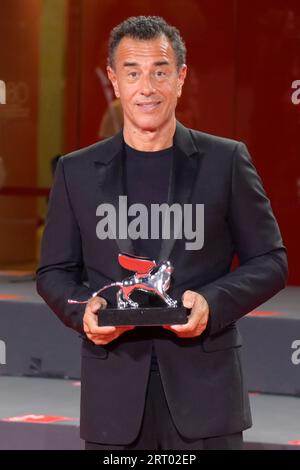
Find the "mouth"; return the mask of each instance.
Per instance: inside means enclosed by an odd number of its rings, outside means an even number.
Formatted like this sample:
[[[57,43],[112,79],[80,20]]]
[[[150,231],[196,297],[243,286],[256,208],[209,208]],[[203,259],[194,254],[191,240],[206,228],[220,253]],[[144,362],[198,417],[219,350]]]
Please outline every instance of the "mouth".
[[[147,102],[137,103],[138,108],[143,112],[150,112],[154,111],[160,106],[161,102],[161,101],[155,101],[150,102]]]

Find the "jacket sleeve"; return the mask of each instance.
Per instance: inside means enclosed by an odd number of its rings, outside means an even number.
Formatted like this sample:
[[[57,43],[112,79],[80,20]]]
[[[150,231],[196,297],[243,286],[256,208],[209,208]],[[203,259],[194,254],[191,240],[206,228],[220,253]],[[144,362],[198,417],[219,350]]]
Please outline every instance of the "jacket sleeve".
[[[64,158],[60,158],[55,173],[54,183],[51,190],[45,227],[42,241],[40,263],[37,272],[37,290],[39,294],[65,325],[83,333],[83,325],[82,321],[86,304],[68,304],[68,299],[85,300],[91,297],[93,292],[82,282],[83,262],[80,230],[69,199],[64,173]]]
[[[228,222],[234,243],[236,253],[239,260],[239,266],[233,271],[211,283],[200,288],[198,292],[206,298],[210,309],[210,317],[208,327],[208,334],[215,334],[233,322],[237,320],[270,298],[285,286],[287,278],[287,260],[286,251],[283,245],[278,225],[272,211],[270,203],[265,193],[260,179],[252,163],[251,158],[246,147],[243,143],[238,143],[233,153],[231,197],[228,218]]]

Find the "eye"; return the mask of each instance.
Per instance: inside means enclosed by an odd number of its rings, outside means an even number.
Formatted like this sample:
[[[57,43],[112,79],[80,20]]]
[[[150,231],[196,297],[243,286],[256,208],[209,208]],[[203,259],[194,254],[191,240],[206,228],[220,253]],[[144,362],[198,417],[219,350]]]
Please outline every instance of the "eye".
[[[159,71],[155,71],[157,72],[155,73],[157,77],[162,77],[166,76],[166,73],[160,70],[157,70]]]
[[[130,73],[128,74],[130,78],[136,78],[138,75],[139,74],[135,71],[130,71],[132,72],[128,72]]]

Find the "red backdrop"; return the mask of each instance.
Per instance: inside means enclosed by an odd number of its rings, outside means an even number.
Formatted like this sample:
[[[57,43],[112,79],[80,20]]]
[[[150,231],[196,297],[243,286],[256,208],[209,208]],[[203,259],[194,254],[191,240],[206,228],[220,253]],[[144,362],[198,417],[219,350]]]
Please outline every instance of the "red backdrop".
[[[40,0],[1,0],[0,5],[0,78],[7,83],[7,105],[0,105],[0,155],[3,159],[6,172],[5,185],[9,187],[23,187],[31,188],[36,186],[37,170],[38,106],[39,80],[39,43],[40,21]],[[0,195],[0,267],[7,264],[32,261],[35,257],[36,217],[36,200],[32,198],[24,198],[19,195],[9,196]]]
[[[296,0],[254,0],[248,3],[241,0],[173,0],[157,1],[127,0],[122,3],[118,0],[69,0],[67,54],[67,83],[65,125],[65,152],[85,146],[97,140],[100,123],[108,104],[106,94],[109,89],[99,78],[101,71],[105,74],[107,43],[108,35],[111,28],[127,17],[133,15],[160,15],[179,28],[186,42],[188,53],[188,77],[178,109],[178,118],[187,126],[244,141],[248,146],[271,200],[289,253],[290,267],[290,284],[300,284],[300,259],[298,245],[300,238],[299,218],[300,204],[300,131],[300,105],[293,104],[291,98],[293,80],[300,79],[300,2]]]

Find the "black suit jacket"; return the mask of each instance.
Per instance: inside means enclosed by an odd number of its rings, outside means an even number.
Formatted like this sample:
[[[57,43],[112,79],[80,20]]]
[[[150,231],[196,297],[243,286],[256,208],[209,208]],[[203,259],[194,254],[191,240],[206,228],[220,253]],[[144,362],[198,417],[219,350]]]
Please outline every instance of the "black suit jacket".
[[[235,321],[285,287],[287,266],[285,249],[268,200],[244,144],[188,129],[177,123],[174,139],[174,157],[168,202],[205,204],[205,236],[203,249],[196,251],[186,251],[185,240],[163,240],[159,260],[170,259],[175,269],[170,295],[179,300],[186,289],[200,292],[207,299],[210,309],[210,317],[207,329],[200,337],[182,340],[163,328],[138,328],[125,334],[106,346],[97,346],[84,338],[82,324],[84,305],[67,304],[67,298],[86,299],[101,286],[116,280],[121,280],[129,274],[118,265],[118,252],[134,253],[130,240],[99,240],[96,235],[96,209],[101,202],[112,203],[117,207],[119,195],[124,194],[123,168],[123,133],[64,157],[59,161],[49,203],[48,215],[43,239],[40,266],[37,272],[37,288],[39,293],[63,322],[83,335],[82,352],[81,433],[83,439],[97,442],[115,444],[131,443],[137,435],[142,418],[150,364],[151,348],[155,347],[166,397],[175,423],[180,433],[187,438],[204,438],[237,432],[252,426],[247,391],[241,365],[240,351],[241,339]],[[238,255],[240,266],[231,273],[231,265],[234,254]],[[89,288],[82,281],[82,272],[84,265],[88,274]],[[108,301],[114,303],[115,290],[105,292]]]

